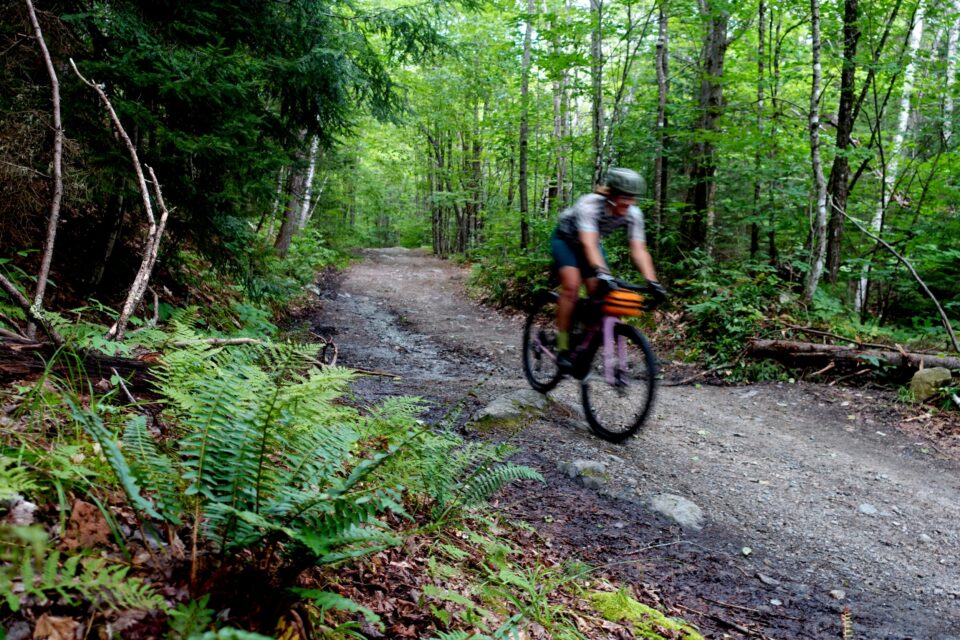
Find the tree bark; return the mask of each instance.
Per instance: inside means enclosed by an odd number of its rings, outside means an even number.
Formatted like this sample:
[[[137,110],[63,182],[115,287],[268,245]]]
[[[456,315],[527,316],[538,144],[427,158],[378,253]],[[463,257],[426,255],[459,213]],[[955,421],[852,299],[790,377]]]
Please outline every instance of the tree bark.
[[[715,148],[711,139],[723,110],[723,75],[725,55],[729,43],[727,37],[729,16],[725,9],[716,7],[713,0],[700,0],[700,13],[706,25],[701,51],[700,86],[698,97],[699,118],[696,127],[699,139],[692,151],[692,164],[690,172],[691,187],[688,196],[689,210],[685,212],[682,227],[685,245],[688,249],[702,248],[711,256],[714,249],[716,178]]]
[[[603,179],[603,153],[604,117],[603,92],[602,84],[604,63],[602,41],[603,9],[603,0],[590,0],[590,7],[593,24],[591,35],[591,68],[592,90],[592,121],[593,147],[593,186],[601,184]]]
[[[956,82],[957,68],[958,38],[960,34],[960,0],[955,0],[952,4],[955,14],[950,24],[948,32],[946,84],[944,95],[944,125],[943,136],[944,142],[948,146],[953,134],[953,117],[954,111],[953,88]]]
[[[47,229],[41,263],[38,273],[33,302],[37,309],[42,309],[53,255],[63,194],[63,179],[62,166],[64,131],[62,126],[59,81],[36,14],[31,0],[25,0],[29,16],[51,83],[52,117],[54,136],[52,171],[53,190],[47,224]],[[31,322],[27,328],[27,335],[32,339],[36,334],[36,326]]]
[[[823,270],[826,247],[827,218],[826,209],[827,194],[820,153],[820,134],[819,101],[822,69],[821,64],[820,9],[819,0],[811,0],[812,73],[809,122],[811,155],[811,160],[816,193],[816,207],[812,232],[811,255],[811,264],[807,276],[804,293],[804,299],[809,305],[815,295]]]
[[[909,116],[916,66],[915,61],[922,37],[924,26],[925,1],[921,0],[918,4],[911,29],[908,50],[909,61],[905,70],[901,95],[898,123],[890,156],[890,163],[884,166],[881,184],[881,196],[872,220],[871,228],[876,236],[881,236],[885,216],[896,180],[903,145],[909,120]],[[855,298],[855,310],[861,314],[866,307],[869,284],[869,273],[870,267],[868,263],[862,268]]]
[[[283,220],[274,245],[275,251],[279,257],[284,258],[288,251],[293,238],[298,228],[298,223],[303,204],[303,198],[305,190],[305,181],[306,177],[303,164],[305,151],[301,148],[297,155],[294,165],[289,170],[288,185],[289,189],[288,198]]]
[[[519,167],[518,171],[519,183],[520,231],[520,249],[527,249],[530,240],[529,231],[528,165],[529,95],[529,79],[531,63],[531,50],[532,44],[533,18],[536,7],[534,0],[527,0],[526,29],[525,27],[521,75],[521,117],[519,137]]]
[[[303,199],[303,204],[299,214],[297,225],[297,230],[302,231],[305,227],[310,214],[313,195],[313,184],[314,180],[319,147],[319,138],[313,135],[310,148],[307,173],[305,181],[305,193]]]
[[[753,219],[751,225],[750,258],[754,260],[759,252],[760,240],[760,224],[762,193],[762,162],[764,142],[765,74],[766,7],[765,0],[759,0],[758,7],[758,38],[757,61],[757,130],[759,143],[755,154],[754,170]]]
[[[933,367],[960,368],[960,357],[942,356],[905,352],[893,350],[863,349],[857,347],[781,340],[752,340],[748,347],[748,354],[753,357],[769,357],[794,366],[821,366],[833,362],[853,367],[882,363],[889,366],[912,370]]]
[[[655,60],[658,91],[657,124],[657,149],[654,167],[653,192],[654,212],[654,230],[652,248],[655,255],[659,255],[663,228],[667,205],[668,175],[666,156],[669,143],[668,128],[667,100],[669,93],[669,77],[668,73],[669,59],[668,49],[669,37],[669,0],[658,0],[658,35]]]
[[[845,211],[847,206],[850,167],[847,154],[851,146],[851,138],[854,124],[853,115],[855,92],[856,58],[860,32],[858,26],[859,13],[857,0],[844,0],[843,33],[844,43],[839,102],[837,118],[836,150],[827,188],[832,206],[828,230],[826,261],[826,280],[836,284],[839,272],[844,219],[837,211]]]

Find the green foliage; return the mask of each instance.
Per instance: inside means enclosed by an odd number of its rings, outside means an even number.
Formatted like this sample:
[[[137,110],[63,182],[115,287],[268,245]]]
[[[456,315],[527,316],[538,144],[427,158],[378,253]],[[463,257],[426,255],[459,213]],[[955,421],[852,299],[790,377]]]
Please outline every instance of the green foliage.
[[[691,335],[692,349],[688,356],[704,355],[707,362],[726,363],[739,359],[750,337],[765,335],[768,319],[778,316],[783,304],[782,299],[791,300],[791,295],[782,282],[769,268],[757,266],[748,274],[733,268],[722,267],[708,260],[690,263],[691,276],[686,279],[676,281],[675,286],[686,294],[690,301],[686,305],[686,310],[693,321]]]
[[[0,454],[0,502],[11,500],[18,496],[31,493],[37,489],[38,485],[28,470],[23,466],[19,460]]]
[[[380,617],[368,608],[360,605],[355,602],[336,593],[325,591],[295,588],[294,593],[312,602],[319,607],[321,620],[329,609],[334,609],[362,614],[369,622],[376,625],[382,630],[383,626]]]
[[[14,527],[2,526],[0,530],[0,595],[12,611],[18,611],[25,596],[31,596],[47,602],[54,595],[67,606],[77,606],[81,602],[89,602],[98,610],[167,609],[166,601],[138,578],[129,575],[130,566],[111,565],[101,558],[85,558],[79,555],[65,556],[59,551],[48,548],[46,533],[38,527]],[[14,582],[23,590],[15,591]]]
[[[184,640],[199,635],[212,626],[216,612],[207,607],[210,596],[205,595],[196,600],[192,600],[178,604],[168,612],[168,622],[169,630],[165,637],[168,640]]]

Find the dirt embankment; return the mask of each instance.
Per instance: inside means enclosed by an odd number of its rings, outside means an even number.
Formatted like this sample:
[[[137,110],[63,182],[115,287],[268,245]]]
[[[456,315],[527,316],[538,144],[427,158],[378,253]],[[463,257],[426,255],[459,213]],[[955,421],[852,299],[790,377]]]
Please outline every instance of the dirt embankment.
[[[703,628],[741,638],[754,631],[773,638],[838,638],[842,609],[850,609],[857,638],[960,639],[960,465],[923,440],[899,431],[900,417],[885,394],[810,385],[696,386],[662,387],[652,419],[638,437],[621,446],[602,442],[585,430],[572,407],[577,387],[564,381],[548,411],[531,418],[514,438],[522,461],[540,469],[549,480],[546,486],[514,488],[499,500],[502,509],[535,525],[545,538],[594,563],[614,566],[626,578],[654,586],[665,598],[682,605]],[[497,312],[469,300],[464,293],[465,270],[417,251],[394,249],[371,251],[327,290],[309,319],[315,332],[336,339],[340,364],[397,375],[362,377],[355,390],[362,399],[406,393],[423,396],[432,402],[431,419],[459,405],[466,416],[496,397],[526,387],[520,368],[521,318]],[[652,496],[677,495],[699,506],[704,526],[684,528],[648,508]],[[589,490],[558,470],[574,460],[598,461],[606,470],[603,481]]]

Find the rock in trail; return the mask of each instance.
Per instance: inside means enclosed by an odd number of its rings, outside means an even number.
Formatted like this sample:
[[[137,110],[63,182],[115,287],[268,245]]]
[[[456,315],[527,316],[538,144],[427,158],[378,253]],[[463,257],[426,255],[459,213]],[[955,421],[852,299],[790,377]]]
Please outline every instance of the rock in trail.
[[[621,446],[603,442],[587,432],[576,410],[577,387],[567,380],[548,408],[519,411],[524,428],[515,438],[523,461],[546,472],[550,485],[516,492],[527,520],[541,521],[543,534],[599,558],[642,557],[648,567],[643,578],[714,620],[730,618],[777,638],[838,638],[841,608],[851,609],[858,638],[960,638],[960,464],[928,455],[927,448],[896,431],[897,417],[879,395],[819,386],[765,384],[748,387],[662,387],[653,415],[638,437]],[[420,395],[432,402],[431,419],[440,418],[456,405],[468,415],[499,399],[516,408],[526,386],[520,366],[521,316],[500,313],[470,300],[464,293],[466,270],[420,251],[389,249],[372,251],[344,274],[337,290],[323,297],[313,323],[335,332],[340,364],[392,373],[400,377],[364,376],[355,386],[358,397],[369,399],[398,394]],[[574,461],[594,461],[605,470],[576,485],[567,472]],[[651,506],[671,501],[684,505],[686,527],[651,510]]]

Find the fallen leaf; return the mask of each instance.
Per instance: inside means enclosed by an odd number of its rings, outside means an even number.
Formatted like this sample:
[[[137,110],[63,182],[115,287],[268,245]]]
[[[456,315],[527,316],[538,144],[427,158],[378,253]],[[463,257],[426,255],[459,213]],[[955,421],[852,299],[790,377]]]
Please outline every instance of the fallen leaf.
[[[79,624],[76,620],[68,617],[60,617],[50,616],[45,613],[38,620],[33,635],[33,640],[75,640],[76,634]]]

